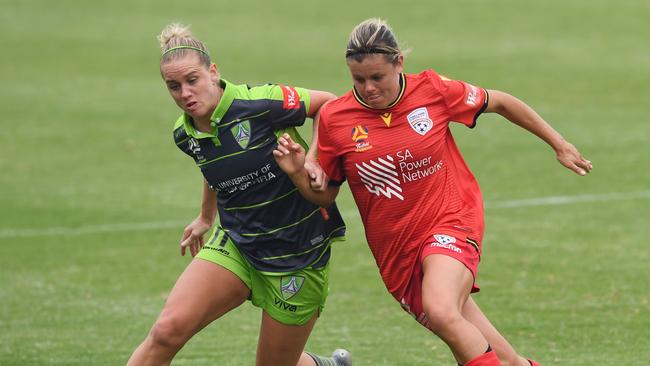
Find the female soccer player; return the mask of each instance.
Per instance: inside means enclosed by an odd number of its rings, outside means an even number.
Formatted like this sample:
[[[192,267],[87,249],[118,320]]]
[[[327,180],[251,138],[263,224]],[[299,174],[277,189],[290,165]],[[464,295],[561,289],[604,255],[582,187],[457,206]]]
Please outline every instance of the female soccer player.
[[[256,358],[257,366],[350,365],[349,353],[337,349],[331,358],[304,353],[303,348],[327,298],[330,249],[331,242],[344,236],[345,226],[335,204],[325,210],[305,200],[283,171],[279,169],[272,154],[278,134],[285,133],[302,142],[295,128],[308,117],[313,118],[324,103],[335,97],[330,93],[281,85],[251,87],[229,83],[221,78],[204,44],[193,36],[185,26],[173,24],[165,28],[159,38],[162,50],[160,71],[172,98],[183,112],[174,127],[173,135],[176,145],[194,160],[204,176],[203,197],[200,215],[184,229],[180,245],[183,256],[188,248],[194,258],[175,284],[162,311],[145,340],[132,354],[128,365],[169,365],[173,357],[192,336],[216,319],[242,304],[247,299],[263,311]],[[213,225],[218,212],[220,221],[204,246],[203,236]],[[316,163],[308,167],[316,181],[322,182]]]
[[[304,150],[287,135],[281,136],[275,155],[278,162],[307,199],[324,207],[332,204],[342,182],[347,180],[363,221],[368,242],[388,291],[422,324],[444,340],[460,365],[474,366],[515,365],[538,365],[518,355],[483,314],[469,295],[479,290],[475,283],[481,253],[484,224],[483,202],[477,182],[460,154],[449,129],[450,122],[458,122],[472,128],[481,112],[495,112],[536,135],[553,148],[560,163],[580,175],[586,175],[592,168],[591,162],[583,158],[577,150],[526,104],[504,92],[483,89],[461,81],[450,80],[430,70],[414,75],[403,73],[404,57],[392,31],[383,20],[369,19],[358,25],[351,33],[345,58],[352,76],[354,88],[343,96],[327,104],[320,112],[318,151],[320,163],[330,180],[330,186],[323,191],[310,189],[308,172],[303,168]]]

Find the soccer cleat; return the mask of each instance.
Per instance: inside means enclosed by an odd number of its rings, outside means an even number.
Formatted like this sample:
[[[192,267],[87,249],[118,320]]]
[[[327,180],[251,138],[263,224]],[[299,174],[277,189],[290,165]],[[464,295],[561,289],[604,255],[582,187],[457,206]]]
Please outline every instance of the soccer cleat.
[[[347,350],[343,349],[336,349],[332,354],[332,358],[336,363],[337,366],[352,366],[351,355]]]
[[[528,363],[529,362],[531,366],[541,366],[540,364],[530,359],[528,359]]]

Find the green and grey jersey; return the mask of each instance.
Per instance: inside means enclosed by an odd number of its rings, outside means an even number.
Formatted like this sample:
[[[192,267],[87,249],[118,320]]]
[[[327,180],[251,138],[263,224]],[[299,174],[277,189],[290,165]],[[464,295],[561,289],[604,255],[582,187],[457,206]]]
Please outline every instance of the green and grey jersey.
[[[276,139],[279,134],[287,132],[297,141],[306,146],[295,127],[303,124],[309,107],[309,94],[306,89],[277,85],[268,85],[253,87],[232,84],[222,79],[223,94],[211,118],[213,129],[212,133],[204,133],[196,130],[190,117],[184,113],[176,122],[173,134],[176,144],[183,152],[193,158],[211,189],[217,191],[217,203],[221,230],[226,232],[255,269],[266,272],[288,272],[309,267],[320,268],[326,264],[330,256],[330,244],[333,239],[344,237],[345,225],[335,204],[327,209],[328,216],[324,214],[319,207],[305,200],[289,178],[277,165],[272,153],[277,144]]]

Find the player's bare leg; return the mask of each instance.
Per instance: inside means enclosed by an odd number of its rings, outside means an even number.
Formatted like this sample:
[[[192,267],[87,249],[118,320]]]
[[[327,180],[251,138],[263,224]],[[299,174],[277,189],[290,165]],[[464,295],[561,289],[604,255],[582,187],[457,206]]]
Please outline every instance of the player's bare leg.
[[[283,324],[275,320],[265,312],[263,312],[260,334],[257,351],[256,366],[318,366],[322,365],[327,366],[349,366],[349,353],[346,358],[335,352],[332,358],[306,354],[303,350],[309,336],[317,319],[316,315],[308,322],[303,325],[289,325]]]
[[[187,267],[174,286],[162,311],[145,340],[133,353],[127,364],[135,366],[159,365],[169,365],[176,354],[193,335],[216,319],[243,303],[249,296],[250,291],[242,281],[230,271],[216,264],[200,259],[194,259]]]
[[[503,336],[499,332],[493,325],[480,309],[470,295],[462,308],[462,316],[469,321],[480,330],[483,335],[487,340],[492,348],[496,351],[497,355],[503,366],[530,366],[530,364],[524,357],[520,356]]]
[[[424,273],[422,288],[422,303],[428,322],[428,327],[449,346],[456,359],[461,365],[485,356],[495,359],[489,365],[498,365],[499,361],[493,353],[485,353],[489,348],[489,343],[479,329],[462,315],[462,309],[468,298],[474,279],[470,271],[459,261],[448,256],[433,253],[425,258],[422,265]]]

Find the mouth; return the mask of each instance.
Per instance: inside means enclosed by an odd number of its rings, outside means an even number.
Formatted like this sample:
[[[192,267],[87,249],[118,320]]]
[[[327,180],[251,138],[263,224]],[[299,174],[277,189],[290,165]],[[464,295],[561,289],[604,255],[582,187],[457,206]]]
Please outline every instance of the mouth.
[[[365,98],[367,102],[375,101],[381,98],[380,95],[374,94],[373,95],[369,95]]]
[[[198,103],[194,101],[190,102],[187,102],[185,106],[187,110],[191,110],[195,109],[198,105]]]

